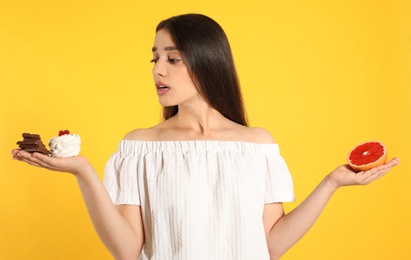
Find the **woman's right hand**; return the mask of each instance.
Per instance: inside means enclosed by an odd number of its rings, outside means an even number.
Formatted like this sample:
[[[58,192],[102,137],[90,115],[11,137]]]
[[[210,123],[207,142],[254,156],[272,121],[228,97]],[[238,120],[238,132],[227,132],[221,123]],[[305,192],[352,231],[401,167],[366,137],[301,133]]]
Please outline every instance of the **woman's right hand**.
[[[92,168],[92,167],[86,158],[82,156],[77,156],[65,158],[56,158],[45,155],[37,152],[33,153],[29,153],[23,150],[15,149],[11,151],[14,160],[18,160],[34,166],[41,167],[50,170],[55,171],[73,173],[71,174],[77,175],[82,172],[86,172],[88,170]]]

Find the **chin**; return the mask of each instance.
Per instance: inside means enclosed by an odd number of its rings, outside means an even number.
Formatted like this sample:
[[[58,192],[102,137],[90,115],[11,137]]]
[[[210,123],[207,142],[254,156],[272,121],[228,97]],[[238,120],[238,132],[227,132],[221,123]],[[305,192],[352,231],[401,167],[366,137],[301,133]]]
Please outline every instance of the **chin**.
[[[170,107],[178,105],[174,102],[167,101],[159,99],[159,102],[161,106],[166,107]]]

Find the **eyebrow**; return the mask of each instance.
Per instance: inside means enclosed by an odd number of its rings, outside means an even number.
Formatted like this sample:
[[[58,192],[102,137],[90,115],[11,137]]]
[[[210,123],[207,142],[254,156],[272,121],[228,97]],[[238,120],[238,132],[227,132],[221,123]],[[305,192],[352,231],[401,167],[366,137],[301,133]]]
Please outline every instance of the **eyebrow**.
[[[177,47],[173,46],[168,46],[164,47],[164,50],[168,51],[173,50],[178,50]],[[152,47],[152,52],[158,51],[156,50],[159,48],[155,47]]]

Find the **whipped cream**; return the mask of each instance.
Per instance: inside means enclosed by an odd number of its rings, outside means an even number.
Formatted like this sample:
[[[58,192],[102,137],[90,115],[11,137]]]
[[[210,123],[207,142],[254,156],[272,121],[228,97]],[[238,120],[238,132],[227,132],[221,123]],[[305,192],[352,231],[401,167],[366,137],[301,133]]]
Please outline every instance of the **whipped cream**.
[[[79,135],[75,134],[64,134],[66,135],[58,136],[53,138],[49,141],[49,145],[52,157],[70,157],[77,156],[81,150],[80,146],[81,142],[81,139]]]

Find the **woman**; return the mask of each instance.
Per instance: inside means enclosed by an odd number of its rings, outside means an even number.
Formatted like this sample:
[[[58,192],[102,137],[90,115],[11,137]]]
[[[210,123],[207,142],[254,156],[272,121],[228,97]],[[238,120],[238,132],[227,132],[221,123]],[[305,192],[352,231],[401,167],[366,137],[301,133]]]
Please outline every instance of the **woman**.
[[[91,218],[99,236],[108,249],[116,259],[181,259],[278,259],[306,233],[316,220],[333,194],[339,187],[347,185],[367,184],[381,177],[400,161],[394,159],[381,166],[356,174],[346,165],[340,166],[330,173],[302,203],[289,213],[285,215],[282,202],[294,200],[292,180],[272,136],[265,129],[248,127],[229,43],[223,30],[215,21],[203,15],[188,14],[169,18],[158,25],[153,50],[153,76],[159,101],[164,108],[164,121],[152,128],[135,130],[128,133],[120,143],[118,151],[111,157],[106,166],[104,186],[86,158],[80,156],[62,159],[52,158],[38,153],[30,154],[20,150],[12,150],[13,158],[37,166],[53,170],[72,173],[76,177]]]

